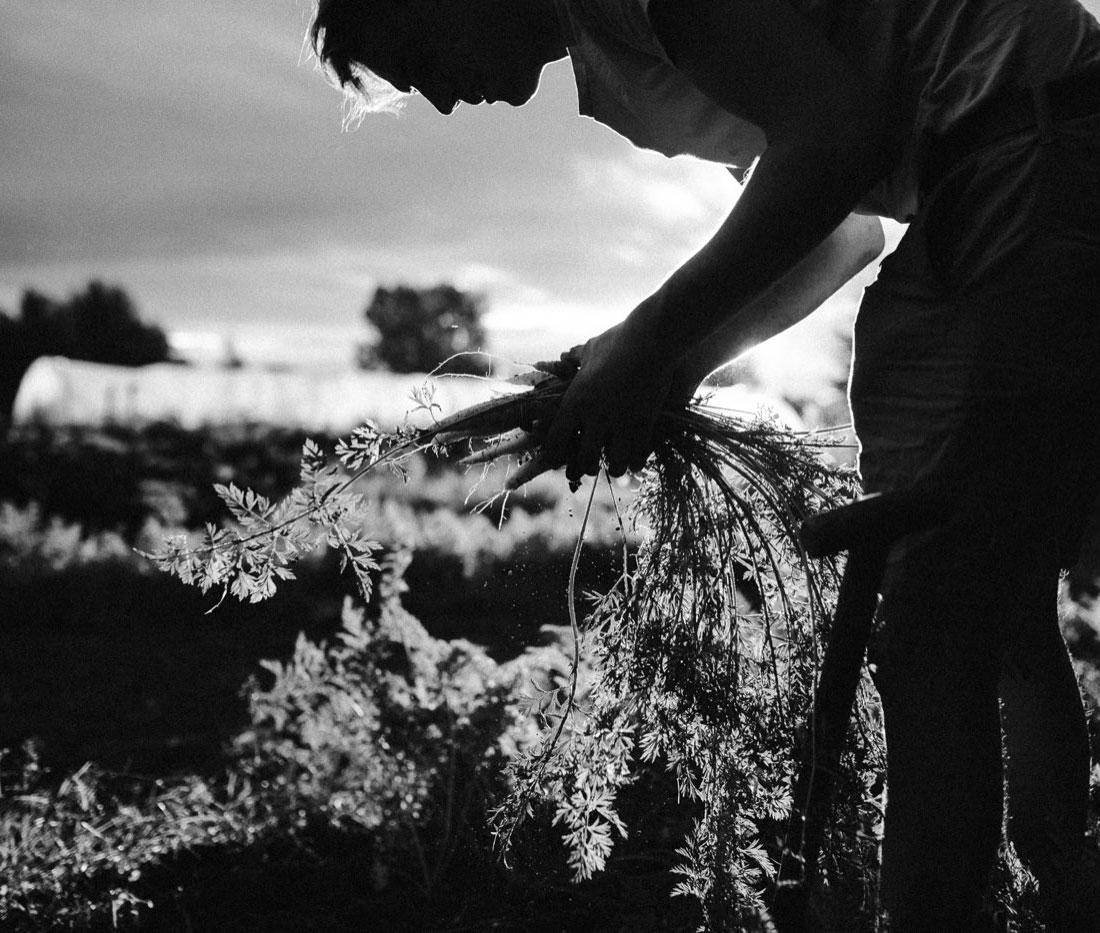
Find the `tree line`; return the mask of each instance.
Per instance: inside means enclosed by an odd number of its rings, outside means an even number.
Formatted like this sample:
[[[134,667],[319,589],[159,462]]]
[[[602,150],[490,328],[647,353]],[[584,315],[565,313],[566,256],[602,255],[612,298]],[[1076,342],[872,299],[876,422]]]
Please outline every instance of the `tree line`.
[[[167,335],[161,327],[142,321],[135,303],[122,287],[93,280],[83,289],[62,300],[30,288],[23,293],[16,315],[0,309],[0,420],[9,419],[21,379],[34,360],[45,355],[124,366],[138,366],[174,360]],[[409,372],[487,373],[490,367],[483,324],[484,298],[446,284],[421,289],[409,286],[378,287],[362,313],[376,333],[376,339],[362,343],[355,352],[359,368]]]
[[[120,287],[94,280],[64,300],[51,297],[33,289],[24,290],[17,315],[10,315],[0,308],[0,418],[10,414],[21,379],[34,360],[41,356],[56,355],[73,359],[120,365],[139,366],[171,359],[170,345],[165,333],[160,327],[143,322],[131,297]]]

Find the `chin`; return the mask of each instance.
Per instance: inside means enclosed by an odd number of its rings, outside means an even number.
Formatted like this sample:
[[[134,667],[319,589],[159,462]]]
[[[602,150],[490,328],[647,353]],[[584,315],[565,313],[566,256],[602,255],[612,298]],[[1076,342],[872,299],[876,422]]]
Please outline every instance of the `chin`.
[[[492,95],[495,101],[503,102],[513,107],[519,107],[525,105],[535,96],[541,80],[541,70],[526,80],[515,80],[511,85],[501,89]]]
[[[534,97],[538,87],[537,81],[532,86],[523,88],[511,89],[500,95],[499,100],[513,107],[519,107],[525,105]]]

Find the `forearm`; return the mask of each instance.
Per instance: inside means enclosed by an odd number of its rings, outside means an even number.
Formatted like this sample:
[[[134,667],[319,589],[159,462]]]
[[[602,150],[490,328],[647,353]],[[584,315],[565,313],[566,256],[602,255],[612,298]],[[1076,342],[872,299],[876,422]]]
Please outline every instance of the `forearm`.
[[[743,334],[769,333],[785,325],[780,306],[793,317],[803,314],[839,283],[836,279],[813,287],[813,269],[829,248],[793,280],[780,281],[824,243],[893,163],[888,135],[898,140],[908,134],[887,134],[889,101],[866,85],[862,75],[789,0],[652,0],[647,9],[650,21],[671,62],[717,104],[761,128],[768,144],[745,191],[714,238],[622,323],[587,343],[578,369],[547,432],[542,455],[549,465],[565,464],[569,479],[596,474],[605,458],[611,475],[641,467],[652,450],[655,419],[672,394],[677,370],[685,355],[718,333],[714,354],[737,352]],[[793,287],[793,308],[781,299],[786,289]]]
[[[759,344],[801,321],[880,254],[885,244],[879,219],[851,214],[824,241],[776,283],[744,307],[728,315],[728,319],[706,338],[687,351],[680,362],[683,375],[693,388],[715,370]]]
[[[853,256],[839,268],[833,267],[852,233],[867,224],[877,224],[877,219],[845,220],[864,189],[820,166],[805,172],[827,190],[823,195],[804,178],[797,182],[799,166],[815,160],[778,156],[769,163],[766,152],[753,178],[727,220],[707,244],[675,272],[639,310],[640,322],[666,357],[679,358],[715,338],[716,332],[743,333],[751,343],[732,349],[734,355],[803,318],[873,257]]]
[[[728,323],[730,310],[750,307],[824,241],[895,162],[898,137],[888,131],[890,102],[872,93],[859,76],[790,5],[782,0],[654,0],[650,7],[650,20],[673,60],[709,97],[763,127],[769,143],[740,199],[711,240],[668,279],[640,309],[635,324],[665,356],[680,357]]]

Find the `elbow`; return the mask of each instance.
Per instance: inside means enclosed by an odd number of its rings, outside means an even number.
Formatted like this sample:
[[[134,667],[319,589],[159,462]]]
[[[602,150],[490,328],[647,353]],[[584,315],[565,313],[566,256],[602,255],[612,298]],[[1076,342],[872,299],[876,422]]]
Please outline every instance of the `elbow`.
[[[876,216],[852,214],[844,221],[845,234],[854,246],[860,268],[867,266],[878,258],[885,248],[885,237],[881,220]]]
[[[880,256],[885,246],[885,239],[881,222],[878,217],[869,216],[851,213],[844,219],[827,239],[823,245],[827,256],[833,257],[828,263],[833,267],[842,271],[842,277],[845,281],[858,274]]]
[[[880,218],[876,216],[864,218],[872,223],[873,229],[870,244],[870,249],[868,253],[867,262],[869,263],[881,256],[885,249],[886,245],[885,236],[882,223]]]
[[[843,220],[829,238],[833,249],[838,251],[841,256],[845,257],[843,261],[847,278],[856,275],[879,257],[885,248],[885,238],[881,222],[878,217],[851,213]]]

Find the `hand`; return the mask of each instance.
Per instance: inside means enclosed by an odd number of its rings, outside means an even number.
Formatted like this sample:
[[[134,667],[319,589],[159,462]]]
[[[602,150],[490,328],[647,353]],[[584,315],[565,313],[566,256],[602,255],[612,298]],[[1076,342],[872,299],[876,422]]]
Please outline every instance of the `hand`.
[[[709,372],[700,373],[699,367],[686,355],[677,364],[672,371],[669,391],[666,402],[667,407],[673,410],[686,406],[690,403]]]
[[[565,465],[567,477],[574,484],[583,476],[598,474],[603,457],[611,477],[642,469],[653,448],[652,434],[657,415],[665,403],[672,383],[674,362],[660,357],[660,349],[641,315],[637,314],[563,355],[563,360],[580,366],[549,428],[538,459],[551,468]]]

